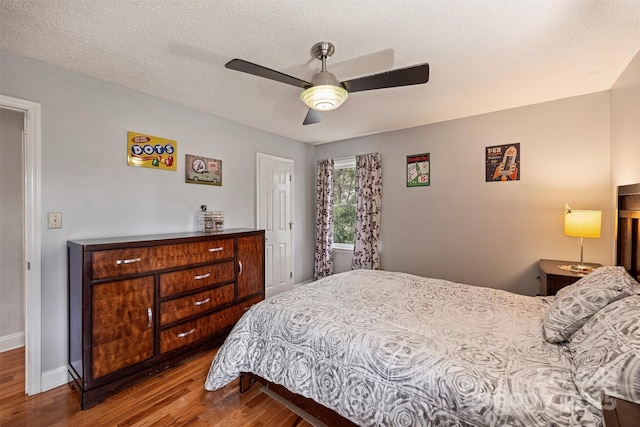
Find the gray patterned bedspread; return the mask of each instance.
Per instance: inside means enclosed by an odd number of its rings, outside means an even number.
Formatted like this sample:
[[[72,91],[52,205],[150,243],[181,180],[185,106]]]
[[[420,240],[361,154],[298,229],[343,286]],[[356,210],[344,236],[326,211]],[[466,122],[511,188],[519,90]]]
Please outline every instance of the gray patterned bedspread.
[[[543,426],[600,425],[600,412],[583,399],[573,383],[571,354],[565,344],[549,344],[543,339],[542,324],[545,311],[550,303],[547,299],[517,295],[509,292],[392,272],[359,270],[334,275],[275,296],[252,307],[237,324],[213,360],[205,385],[207,390],[217,390],[236,378],[240,372],[251,372],[322,404],[361,426],[419,426],[440,425],[463,426]]]

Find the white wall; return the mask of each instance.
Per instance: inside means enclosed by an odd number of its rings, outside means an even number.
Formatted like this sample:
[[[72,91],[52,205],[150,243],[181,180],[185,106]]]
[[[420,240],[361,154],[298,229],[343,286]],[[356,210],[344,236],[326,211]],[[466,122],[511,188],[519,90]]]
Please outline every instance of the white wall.
[[[8,350],[19,346],[24,345],[24,308],[23,267],[23,218],[24,214],[23,203],[22,144],[22,133],[24,126],[24,113],[0,108],[0,273],[0,351]]]
[[[609,170],[609,92],[588,95],[346,141],[316,146],[316,159],[334,158],[376,151],[381,153],[383,166],[383,193],[381,227],[381,260],[383,269],[400,271],[477,285],[488,286],[534,296],[539,288],[537,263],[540,258],[579,260],[577,239],[563,236],[564,205],[568,203],[575,209],[601,209],[603,213],[602,239],[585,239],[585,262],[612,263],[609,249],[611,221]],[[521,146],[521,181],[485,183],[485,146],[520,142]],[[406,188],[406,155],[431,152],[431,187]]]
[[[310,163],[313,147],[95,80],[5,52],[0,52],[0,89],[2,94],[39,103],[42,107],[42,364],[43,375],[67,365],[67,293],[66,240],[85,238],[165,233],[195,230],[195,213],[202,203],[213,209],[225,211],[225,227],[255,227],[255,153],[260,152],[295,159],[294,194],[296,231],[294,244],[296,284],[312,277],[313,243],[312,201],[313,173],[305,166]],[[176,140],[178,147],[178,170],[174,172],[127,166],[127,130]],[[217,187],[184,183],[184,154],[196,154],[223,160],[223,186]],[[63,230],[46,229],[46,212],[63,212]]]
[[[617,203],[617,186],[640,183],[640,51],[629,64],[610,90],[610,108],[611,172],[611,205],[614,210]],[[614,260],[616,249],[615,241],[612,241],[610,250]],[[615,237],[615,224],[612,224],[612,231]]]
[[[612,192],[615,198],[615,187],[619,185],[635,184],[640,182],[640,51],[638,53],[613,86],[611,90],[611,179],[613,187]]]

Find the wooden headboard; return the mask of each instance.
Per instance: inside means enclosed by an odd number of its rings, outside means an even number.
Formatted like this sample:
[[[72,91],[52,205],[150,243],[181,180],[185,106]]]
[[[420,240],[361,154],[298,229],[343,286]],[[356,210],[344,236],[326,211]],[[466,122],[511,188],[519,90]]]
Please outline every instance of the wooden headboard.
[[[618,213],[616,253],[616,265],[624,266],[635,279],[639,281],[640,260],[638,249],[640,238],[640,231],[639,227],[640,215],[640,184],[618,186],[617,207]]]

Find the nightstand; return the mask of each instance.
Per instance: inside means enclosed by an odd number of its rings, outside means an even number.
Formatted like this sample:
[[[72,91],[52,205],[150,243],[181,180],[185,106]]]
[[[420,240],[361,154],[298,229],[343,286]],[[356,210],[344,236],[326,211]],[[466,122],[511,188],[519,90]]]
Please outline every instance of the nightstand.
[[[540,282],[539,295],[544,296],[555,295],[558,290],[574,283],[586,275],[571,272],[571,271],[559,268],[558,266],[576,264],[576,261],[549,260],[545,259],[539,259]],[[601,264],[591,263],[584,263],[594,268],[601,267]]]
[[[640,404],[635,403],[620,399],[616,399],[611,397],[605,396],[603,400],[603,416],[606,427],[633,427],[638,425],[638,421],[640,418]]]

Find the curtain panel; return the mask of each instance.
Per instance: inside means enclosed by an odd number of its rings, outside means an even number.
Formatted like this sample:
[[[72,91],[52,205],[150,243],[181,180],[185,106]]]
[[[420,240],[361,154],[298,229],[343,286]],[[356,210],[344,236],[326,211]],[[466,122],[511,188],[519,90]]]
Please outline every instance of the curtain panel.
[[[352,269],[367,269],[376,270],[380,269],[379,241],[380,227],[382,179],[381,157],[379,153],[371,153],[363,155],[356,156],[356,217],[354,251],[352,263]]]
[[[333,254],[332,250],[333,236],[333,198],[334,176],[334,159],[318,160],[317,170],[316,193],[316,235],[314,265],[314,280],[331,275],[333,272]]]

